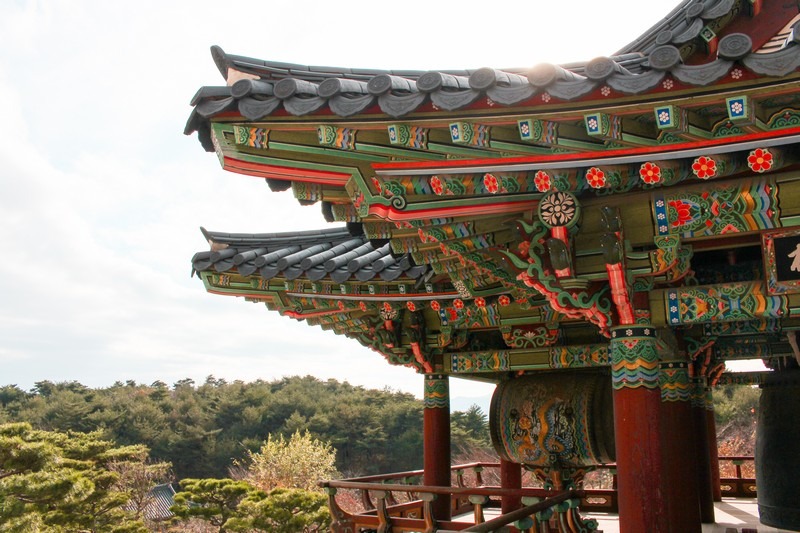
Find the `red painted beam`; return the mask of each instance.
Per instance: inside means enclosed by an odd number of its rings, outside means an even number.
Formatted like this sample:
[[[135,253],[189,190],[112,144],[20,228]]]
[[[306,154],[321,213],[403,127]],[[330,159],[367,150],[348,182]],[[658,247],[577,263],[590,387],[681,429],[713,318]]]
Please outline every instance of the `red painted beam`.
[[[257,163],[240,160],[225,155],[222,168],[231,172],[263,178],[268,178],[333,185],[344,186],[350,178],[351,174],[282,166]]]

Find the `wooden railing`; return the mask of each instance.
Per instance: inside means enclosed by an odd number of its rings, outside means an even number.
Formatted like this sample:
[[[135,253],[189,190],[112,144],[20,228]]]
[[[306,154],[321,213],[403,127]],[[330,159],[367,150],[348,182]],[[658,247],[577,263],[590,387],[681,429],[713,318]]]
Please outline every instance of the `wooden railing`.
[[[331,530],[335,533],[364,531],[387,532],[422,532],[426,533],[485,532],[510,525],[510,531],[531,531],[539,533],[573,533],[591,527],[590,521],[584,520],[577,511],[617,513],[616,465],[598,465],[597,470],[605,470],[604,486],[588,488],[577,491],[552,491],[541,488],[503,489],[490,483],[496,477],[489,473],[500,468],[500,463],[476,462],[451,467],[453,487],[422,486],[423,470],[360,477],[320,483],[327,493],[333,521]],[[755,479],[742,476],[748,472],[747,465],[753,463],[753,456],[720,456],[721,471],[726,475],[721,480],[722,494],[731,497],[756,497]],[[489,520],[485,520],[485,511],[499,508],[502,497],[519,498],[525,507]],[[449,498],[452,517],[463,517],[459,520],[435,521],[432,511],[432,502],[439,498]],[[345,493],[349,493],[349,509],[345,509],[338,499]]]
[[[365,530],[380,533],[390,531],[394,533],[407,532],[443,533],[461,531],[490,531],[514,523],[517,530],[528,530],[544,533],[573,533],[587,528],[589,524],[580,517],[578,509],[586,495],[585,491],[553,491],[540,488],[507,489],[485,484],[484,473],[487,469],[500,469],[500,463],[470,463],[452,467],[453,487],[426,486],[418,484],[424,474],[421,470],[322,482],[321,486],[326,490],[333,519],[331,530],[335,533]],[[486,521],[483,511],[498,508],[503,497],[519,498],[525,507]],[[435,521],[432,511],[432,502],[438,498],[449,498],[452,517],[463,516],[458,520]],[[345,509],[337,499],[346,491],[350,493],[349,503],[358,503],[361,509]]]
[[[757,498],[757,493],[755,475],[755,465],[753,456],[719,456],[721,477],[720,482],[722,495],[727,497],[748,498]]]

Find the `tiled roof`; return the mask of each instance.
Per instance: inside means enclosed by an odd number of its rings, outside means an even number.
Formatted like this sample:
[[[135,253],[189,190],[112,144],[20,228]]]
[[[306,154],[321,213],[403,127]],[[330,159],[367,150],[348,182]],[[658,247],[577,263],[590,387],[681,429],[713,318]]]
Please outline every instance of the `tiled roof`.
[[[254,275],[266,279],[280,277],[290,280],[301,278],[317,281],[327,277],[338,283],[354,278],[359,281],[368,281],[377,277],[385,281],[392,281],[402,276],[414,279],[421,277],[427,270],[426,266],[415,265],[409,254],[398,257],[392,254],[389,243],[373,241],[347,228],[340,228],[312,231],[286,233],[234,234],[208,231],[200,228],[211,246],[211,251],[197,252],[192,259],[193,271],[206,271],[227,272],[235,269],[242,276]]]
[[[780,49],[767,53],[754,53],[751,38],[744,33],[730,33],[719,40],[717,57],[699,65],[685,65],[681,54],[688,42],[702,40],[700,34],[710,21],[728,16],[737,3],[732,0],[686,0],[657,25],[613,56],[565,65],[541,64],[531,69],[494,69],[430,71],[380,70],[320,67],[260,60],[226,53],[219,47],[212,47],[212,56],[226,80],[230,68],[257,79],[240,79],[229,86],[202,87],[191,101],[195,108],[184,131],[188,134],[202,128],[205,120],[226,111],[237,111],[248,120],[258,120],[280,109],[298,117],[326,109],[341,117],[357,115],[376,105],[387,115],[399,117],[409,114],[428,101],[444,111],[461,110],[485,96],[503,107],[522,103],[543,92],[564,100],[576,100],[604,84],[623,94],[639,94],[655,88],[667,74],[688,85],[705,86],[725,76],[736,60],[758,75],[783,76],[800,67],[800,25],[796,23]]]
[[[145,507],[141,510],[145,519],[157,521],[166,520],[174,516],[170,509],[174,502],[175,491],[170,483],[166,483],[155,486],[149,490],[143,503]],[[129,502],[125,507],[127,510],[136,511],[136,506]]]
[[[175,491],[170,484],[158,485],[151,489],[148,495],[150,499],[144,511],[144,516],[151,520],[162,520],[170,518],[174,515],[169,509],[174,503],[174,499]]]

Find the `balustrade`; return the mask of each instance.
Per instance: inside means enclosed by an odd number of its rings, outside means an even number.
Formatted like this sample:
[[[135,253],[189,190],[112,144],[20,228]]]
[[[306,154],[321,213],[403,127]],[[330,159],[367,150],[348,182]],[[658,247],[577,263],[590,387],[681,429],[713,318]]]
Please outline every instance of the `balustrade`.
[[[535,533],[572,533],[590,527],[577,511],[618,513],[616,478],[616,465],[598,465],[594,470],[594,480],[586,483],[586,488],[576,491],[556,491],[533,487],[518,489],[503,489],[490,483],[497,479],[500,463],[476,462],[451,467],[453,487],[421,486],[422,470],[361,477],[335,481],[327,481],[320,483],[329,496],[329,504],[334,520],[332,528],[333,533],[349,531],[370,530],[380,533],[421,532],[425,533],[482,532],[509,525],[520,531]],[[723,476],[721,482],[722,494],[727,497],[756,497],[754,473],[754,460],[752,456],[719,456]],[[449,498],[454,519],[437,523],[432,517],[431,504],[436,498]],[[502,496],[521,497],[523,508],[498,516]],[[360,503],[361,508],[344,509],[337,499],[347,490],[359,495],[348,500],[351,507]]]

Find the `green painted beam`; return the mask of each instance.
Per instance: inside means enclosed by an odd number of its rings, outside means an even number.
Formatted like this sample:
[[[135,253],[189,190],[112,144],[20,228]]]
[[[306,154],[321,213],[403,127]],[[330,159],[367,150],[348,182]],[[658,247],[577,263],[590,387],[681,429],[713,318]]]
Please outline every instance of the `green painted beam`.
[[[427,152],[423,150],[417,150],[397,148],[380,145],[356,142],[355,147],[358,152],[369,153],[378,155],[382,155],[390,157],[399,157],[411,160],[443,160],[447,157],[442,154]]]
[[[301,145],[281,142],[269,141],[268,153],[276,150],[289,152],[319,155],[372,162],[388,162],[390,157],[373,155],[356,151],[341,150],[333,148],[305,145]]]

